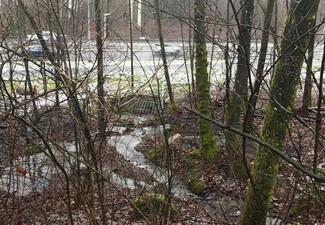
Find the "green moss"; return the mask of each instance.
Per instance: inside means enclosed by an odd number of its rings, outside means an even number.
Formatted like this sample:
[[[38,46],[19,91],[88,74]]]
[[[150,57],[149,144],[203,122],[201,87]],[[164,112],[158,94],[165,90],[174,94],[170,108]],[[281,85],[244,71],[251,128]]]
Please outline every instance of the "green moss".
[[[201,160],[202,158],[202,154],[200,149],[197,149],[192,151],[187,154],[186,158],[191,161],[195,160]],[[193,162],[189,162],[191,163]]]
[[[196,69],[195,73],[196,79],[196,86],[197,90],[196,94],[197,100],[197,108],[200,113],[210,118],[211,114],[210,89],[210,84],[209,77],[207,69],[208,62],[207,61],[207,52],[206,45],[203,41],[203,43],[196,43],[196,64],[195,62]],[[204,119],[199,118],[198,122],[199,128],[201,148],[203,157],[208,161],[212,162],[216,157],[217,153],[217,149],[211,123]]]
[[[201,151],[199,150],[194,150],[187,155],[189,168],[188,167],[187,178],[187,184],[190,191],[197,195],[202,195],[204,192],[204,184],[198,180],[198,175],[200,171],[199,160],[200,159],[202,158]]]
[[[28,155],[34,155],[40,153],[42,153],[44,150],[45,149],[40,146],[36,145],[31,145],[29,146],[25,149],[25,154]]]
[[[199,168],[197,164],[196,166],[196,162],[192,162],[189,169],[188,170],[187,178],[190,183],[190,180],[194,180],[197,179],[197,175],[198,175],[200,169]]]
[[[204,193],[204,184],[198,180],[196,179],[189,179],[188,182],[188,186],[190,190],[191,191],[195,194],[200,196],[201,195]]]
[[[226,140],[226,146],[228,157],[229,163],[230,161],[230,166],[229,175],[235,178],[243,180],[247,178],[247,174],[245,166],[242,159],[243,158],[242,149],[242,140],[240,136],[233,133],[234,132],[227,131],[225,132]]]
[[[159,152],[155,149],[150,149],[152,150],[148,150],[145,155],[145,158],[147,162],[151,162],[153,163],[158,162],[158,161],[160,157],[160,156]]]
[[[136,212],[140,217],[140,213],[137,211],[140,210],[142,214],[147,215],[158,215],[167,216],[168,210],[169,209],[167,200],[168,200],[164,194],[150,193],[144,193],[143,195],[135,197],[132,201],[132,202],[137,208]],[[171,215],[176,213],[176,208],[173,204],[170,207],[171,211]]]
[[[207,161],[211,162],[215,160],[217,155],[216,144],[214,137],[214,135],[212,129],[211,124],[206,121],[207,120],[199,119],[201,121],[199,122],[200,128],[200,136],[201,148],[202,154]]]

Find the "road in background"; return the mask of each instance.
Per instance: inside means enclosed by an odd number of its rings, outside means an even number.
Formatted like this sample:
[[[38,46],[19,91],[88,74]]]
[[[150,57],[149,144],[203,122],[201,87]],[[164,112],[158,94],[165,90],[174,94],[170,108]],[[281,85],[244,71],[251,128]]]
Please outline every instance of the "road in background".
[[[154,50],[156,42],[148,42],[142,41],[133,43],[133,50],[134,61],[133,66],[135,85],[140,87],[146,83],[157,83],[157,78],[162,85],[164,82],[164,72],[161,58],[159,54],[154,54]],[[111,41],[104,44],[104,72],[107,80],[113,82],[115,81],[126,82],[129,86],[131,78],[131,54],[129,44],[125,42]],[[167,60],[172,84],[176,86],[180,86],[191,82],[191,76],[189,46],[180,42],[172,42],[182,48],[182,52],[177,56],[169,55]],[[210,75],[212,85],[222,83],[225,79],[226,67],[225,67],[223,47],[225,44],[219,46],[209,43],[207,46],[209,54],[208,59],[211,69]],[[91,45],[91,48],[82,48],[81,55],[77,55],[79,59],[78,64],[75,63],[75,56],[70,53],[72,71],[76,71],[76,66],[78,69],[78,73],[77,77],[84,77],[88,75],[96,77],[96,49],[94,45]],[[9,72],[11,71],[13,80],[24,81],[26,76],[23,61],[18,59],[13,61],[11,65],[6,64],[2,74],[3,79],[10,80]],[[252,46],[251,63],[253,67],[251,75],[253,80],[259,52],[259,43]],[[41,61],[35,59],[35,63],[29,62],[30,73],[32,77],[39,77],[41,73],[39,65]],[[320,66],[322,54],[322,46],[316,46],[314,67]],[[271,68],[273,46],[270,44],[269,55],[267,58],[266,69]],[[235,68],[236,58],[236,45],[231,46],[231,59],[233,63],[233,68]],[[44,65],[48,71],[48,76],[51,77],[52,67],[47,60]],[[270,80],[271,69],[267,77]],[[69,52],[75,52],[71,48]],[[301,76],[304,77],[304,69]]]

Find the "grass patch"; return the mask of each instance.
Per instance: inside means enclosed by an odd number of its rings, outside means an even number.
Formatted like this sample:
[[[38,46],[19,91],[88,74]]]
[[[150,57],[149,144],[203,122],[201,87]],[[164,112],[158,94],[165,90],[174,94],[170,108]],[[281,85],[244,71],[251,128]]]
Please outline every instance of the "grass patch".
[[[25,88],[26,82],[27,81],[21,81],[15,80],[17,81],[4,81],[5,86],[8,91],[11,92],[13,87],[14,91],[15,90],[18,88]],[[36,86],[37,87],[37,91],[38,93],[44,91],[43,80],[37,79],[32,79],[31,82],[32,86]],[[52,90],[56,88],[55,82],[51,79],[47,79],[47,85],[46,83],[47,89],[48,91]],[[27,86],[27,90],[29,90],[28,84]]]

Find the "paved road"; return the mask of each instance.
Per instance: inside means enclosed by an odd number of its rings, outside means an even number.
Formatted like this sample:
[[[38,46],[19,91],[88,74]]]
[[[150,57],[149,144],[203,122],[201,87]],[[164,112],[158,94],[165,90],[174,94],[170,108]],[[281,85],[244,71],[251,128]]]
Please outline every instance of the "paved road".
[[[157,77],[161,80],[164,80],[162,61],[160,57],[153,54],[152,49],[155,43],[137,42],[133,44],[133,70],[135,79],[139,86],[148,81],[149,79]],[[131,58],[130,47],[128,43],[120,42],[109,42],[105,44],[104,59],[104,73],[112,80],[120,79],[121,80],[130,81],[131,77]],[[183,48],[184,52],[178,56],[168,56],[168,66],[171,78],[173,84],[184,84],[188,83],[190,71],[189,49],[188,45],[184,45],[180,42],[176,42],[175,44]],[[221,83],[224,79],[225,69],[225,64],[223,58],[223,52],[216,46],[208,44],[208,48],[210,53],[208,60],[212,62],[211,77],[212,83],[217,82]],[[72,65],[73,70],[78,67],[80,76],[88,74],[95,76],[96,74],[96,52],[94,46],[91,46],[91,49],[85,47],[82,51],[82,56],[78,66],[73,62],[75,58],[71,53]],[[25,69],[21,59],[13,62],[10,69],[9,63],[5,66],[2,75],[4,79],[9,79],[9,71],[13,71],[13,75],[14,79],[19,79],[23,80],[25,77]],[[32,77],[39,77],[40,73],[39,66],[29,63],[29,67]],[[253,47],[251,59],[252,65],[256,68],[258,49],[259,45],[255,45],[258,47]],[[316,51],[315,64],[320,66],[321,55],[320,53],[322,48],[320,45]],[[213,48],[214,53],[213,57],[210,56]],[[47,70],[51,70],[51,66],[47,66]],[[271,54],[267,59],[271,61]],[[235,53],[234,56],[234,63],[236,62],[235,57]],[[271,66],[269,62],[266,66]],[[254,69],[251,73],[254,74]]]
[[[135,78],[139,84],[146,82],[153,77],[157,77],[163,80],[163,70],[161,56],[153,54],[152,50],[153,44],[143,43],[134,43],[133,50],[133,70]],[[105,45],[104,56],[104,73],[113,79],[123,79],[130,80],[131,72],[131,54],[129,46],[124,43],[114,42]],[[178,84],[185,84],[188,80],[187,75],[190,70],[190,63],[188,55],[188,46],[184,46],[180,43],[175,43],[184,49],[184,52],[177,56],[168,56],[168,67],[173,83]],[[96,52],[94,48],[89,49],[85,48],[82,52],[82,56],[77,67],[74,62],[75,58],[71,53],[72,69],[78,68],[80,76],[88,74],[92,75],[96,75]],[[9,71],[13,71],[13,75],[14,79],[21,80],[25,79],[25,68],[22,61],[18,59],[10,66],[8,63],[4,68],[2,75],[4,79],[9,79]],[[219,59],[222,57],[220,50],[213,59],[214,68],[216,68],[216,72],[221,72],[220,68],[223,68],[223,61]],[[40,76],[40,69],[36,60],[36,65],[30,62],[29,65],[31,76],[36,77]],[[53,69],[48,65],[45,67],[50,71]]]

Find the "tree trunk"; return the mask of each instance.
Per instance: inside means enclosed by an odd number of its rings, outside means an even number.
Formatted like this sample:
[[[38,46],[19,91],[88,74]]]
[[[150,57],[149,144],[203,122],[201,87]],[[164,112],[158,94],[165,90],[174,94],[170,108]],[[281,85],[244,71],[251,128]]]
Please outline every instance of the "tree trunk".
[[[106,123],[105,101],[104,82],[103,49],[103,44],[104,44],[102,36],[103,32],[102,31],[102,23],[101,16],[102,18],[101,4],[101,0],[94,0],[95,10],[96,37],[97,59],[97,87],[98,109],[98,121],[99,139],[98,148],[93,150],[96,151],[92,156],[93,163],[98,172],[101,173],[102,165],[100,164],[100,160],[98,160],[105,145],[106,135],[105,137]],[[95,175],[98,190],[99,200],[101,207],[101,212],[103,224],[107,223],[106,210],[104,204],[104,185],[100,178],[99,174],[97,172]]]
[[[96,33],[96,37],[97,59],[97,86],[98,108],[98,125],[100,141],[104,140],[106,125],[105,104],[105,100],[104,95],[105,97],[104,86],[103,61],[103,49],[102,28],[102,19],[101,21],[102,14],[100,2],[100,0],[95,0],[95,13]]]
[[[253,125],[254,118],[254,114],[258,97],[260,89],[261,84],[264,78],[264,69],[267,52],[269,33],[273,11],[275,3],[275,0],[268,0],[267,7],[265,13],[265,19],[263,27],[262,37],[258,63],[257,68],[256,79],[254,83],[253,92],[250,97],[248,105],[247,116],[246,115],[247,120],[246,123],[249,129],[252,129]]]
[[[161,48],[161,56],[162,58],[164,71],[167,88],[169,96],[170,103],[173,109],[175,106],[175,102],[172,87],[171,83],[170,78],[168,67],[166,54],[164,44],[163,34],[161,22],[161,17],[160,13],[161,13],[159,0],[155,0],[156,16],[157,24],[158,28],[158,32],[159,40]]]
[[[299,1],[291,1],[290,9],[288,13],[284,31],[284,37],[281,46],[281,53],[271,86],[271,96],[272,100],[269,102],[261,135],[265,142],[269,143],[276,148],[281,149],[287,132],[287,124],[290,118],[289,113],[285,110],[291,110],[291,106],[293,105],[296,93],[296,89],[299,82],[301,69],[310,36],[306,35],[311,27],[316,16],[319,0],[303,0]],[[258,147],[256,159],[252,171],[252,176],[240,218],[239,224],[245,225],[248,224],[265,225],[268,207],[274,189],[279,166],[279,158],[261,145]]]
[[[240,122],[241,114],[247,102],[247,94],[248,80],[250,72],[249,62],[250,56],[251,34],[252,20],[254,9],[254,0],[247,0],[243,2],[243,5],[241,10],[241,14],[240,23],[237,19],[237,23],[239,31],[239,37],[238,35],[239,45],[237,50],[238,52],[238,56],[237,67],[235,75],[234,91],[230,98],[227,108],[227,123],[231,126],[237,128],[241,128]],[[244,156],[241,151],[243,146],[240,136],[237,135],[229,131],[225,131],[226,141],[226,146],[231,166],[230,172],[232,176],[236,177],[241,178],[246,176],[246,170],[244,164],[242,160]],[[235,11],[234,5],[231,3],[234,13]]]
[[[306,75],[304,87],[303,97],[301,111],[301,115],[307,116],[308,114],[308,108],[310,107],[311,103],[311,92],[313,84],[312,79],[312,75],[313,71],[312,70],[313,62],[315,37],[316,29],[314,28],[311,33],[310,42],[308,47],[307,66],[306,71]],[[314,20],[314,22],[313,27],[315,24],[316,20]]]
[[[133,41],[133,23],[134,17],[133,19],[134,4],[134,0],[129,0],[129,34],[130,40],[130,54],[131,72],[131,91],[133,94],[134,90],[134,58]]]
[[[195,0],[194,4],[194,10],[195,26],[196,28],[194,36],[196,48],[195,58],[195,62],[196,72],[195,70],[196,78],[197,107],[199,112],[206,116],[211,116],[210,89],[210,84],[207,67],[208,65],[207,59],[207,55],[206,42],[205,37],[207,33],[205,22],[206,11],[205,10],[205,1],[201,0]],[[201,118],[200,117],[198,122],[199,126],[200,137],[201,147],[203,157],[209,161],[215,160],[217,150],[214,136],[211,123]]]

